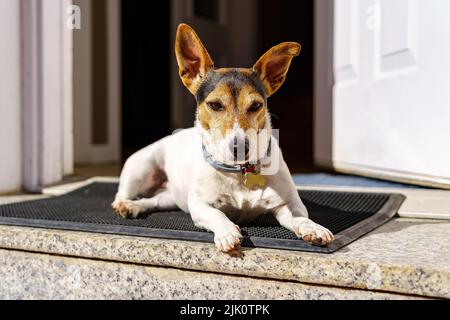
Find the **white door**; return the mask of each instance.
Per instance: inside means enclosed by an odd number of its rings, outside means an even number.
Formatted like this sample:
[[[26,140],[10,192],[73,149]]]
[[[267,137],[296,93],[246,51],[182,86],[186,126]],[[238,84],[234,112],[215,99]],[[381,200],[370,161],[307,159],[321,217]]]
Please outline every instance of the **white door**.
[[[334,167],[341,171],[362,173],[367,175],[386,176],[394,179],[450,186],[450,20],[448,16],[450,9],[450,0],[335,0],[334,5],[334,67],[332,160]]]

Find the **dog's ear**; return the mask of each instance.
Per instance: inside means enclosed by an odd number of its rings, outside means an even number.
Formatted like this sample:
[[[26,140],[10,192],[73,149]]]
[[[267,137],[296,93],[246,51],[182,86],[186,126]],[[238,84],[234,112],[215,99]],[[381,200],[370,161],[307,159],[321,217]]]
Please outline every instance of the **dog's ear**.
[[[191,27],[185,24],[180,24],[177,31],[175,48],[177,61],[179,68],[179,74],[183,83],[193,95],[195,94],[203,78],[205,77],[209,70],[213,68],[213,62],[204,46],[195,32]]]
[[[272,48],[263,55],[253,67],[253,69],[259,76],[263,83],[267,96],[270,96],[280,88],[286,77],[290,65],[293,58],[299,55],[301,48],[300,44],[293,42],[284,42]]]

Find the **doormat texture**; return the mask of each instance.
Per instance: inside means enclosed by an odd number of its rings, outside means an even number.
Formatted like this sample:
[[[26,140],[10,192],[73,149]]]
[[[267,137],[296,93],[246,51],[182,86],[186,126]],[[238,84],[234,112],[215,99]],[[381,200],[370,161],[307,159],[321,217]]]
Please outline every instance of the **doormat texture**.
[[[102,233],[209,242],[213,242],[213,234],[195,227],[189,215],[181,211],[171,211],[143,214],[137,219],[124,219],[114,214],[110,206],[118,187],[117,183],[93,183],[66,194],[46,199],[9,204],[0,206],[0,224]],[[313,246],[297,238],[294,233],[280,226],[270,213],[263,215],[249,225],[240,225],[244,238],[242,246],[272,248],[325,253],[332,253],[383,224],[393,217],[404,200],[404,196],[399,194],[311,191],[300,191],[300,195],[309,212],[311,219],[331,230],[335,236],[335,241],[324,247]]]

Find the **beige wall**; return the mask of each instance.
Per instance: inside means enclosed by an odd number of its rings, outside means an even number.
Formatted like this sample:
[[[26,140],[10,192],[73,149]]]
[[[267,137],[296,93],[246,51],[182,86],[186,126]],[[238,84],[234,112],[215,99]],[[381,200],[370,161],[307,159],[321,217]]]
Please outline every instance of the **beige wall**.
[[[66,30],[65,12],[71,0],[44,0],[40,1],[30,0],[0,0],[0,177],[0,193],[15,191],[23,188],[30,191],[39,191],[42,186],[60,181],[65,173],[71,173],[71,146],[72,133],[71,118],[71,89],[72,84],[71,71],[71,45],[70,30]]]
[[[16,0],[1,0],[0,5],[0,113],[0,192],[4,192],[19,189],[21,185],[21,118],[21,95],[20,40],[20,2]]]

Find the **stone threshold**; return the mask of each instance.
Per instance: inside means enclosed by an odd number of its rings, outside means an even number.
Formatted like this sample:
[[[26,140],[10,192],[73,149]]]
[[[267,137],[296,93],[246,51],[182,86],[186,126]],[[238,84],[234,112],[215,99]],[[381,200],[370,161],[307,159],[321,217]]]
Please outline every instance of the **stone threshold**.
[[[376,300],[421,299],[421,297],[409,296],[380,292],[365,291],[361,290],[302,284],[297,282],[261,279],[239,276],[190,271],[168,268],[78,258],[0,249],[0,281],[2,285],[0,292],[0,299],[153,299],[183,299],[195,300],[199,299],[262,300],[282,299],[347,300],[353,299]]]
[[[368,235],[333,254],[321,254],[257,248],[243,248],[243,257],[234,257],[218,252],[213,244],[205,243],[78,232],[8,226],[0,226],[0,248],[33,252],[127,263],[233,275],[264,279],[293,281],[299,283],[351,288],[437,298],[450,298],[450,255],[449,241],[443,241],[442,237],[450,235],[450,224],[441,222],[408,220],[399,218],[394,220]]]
[[[217,251],[213,244],[205,243],[70,231],[10,226],[0,226],[0,248],[45,254],[102,260],[107,261],[157,267],[167,267],[186,270],[280,281],[286,281],[314,285],[392,293],[435,298],[450,298],[450,221],[446,220],[396,218],[333,254],[324,254],[257,248],[243,248],[243,257],[233,257]],[[93,181],[117,182],[116,178],[96,178],[90,180],[69,185],[56,186],[44,191],[44,197],[65,193]],[[0,197],[0,203],[29,200],[25,197]]]

